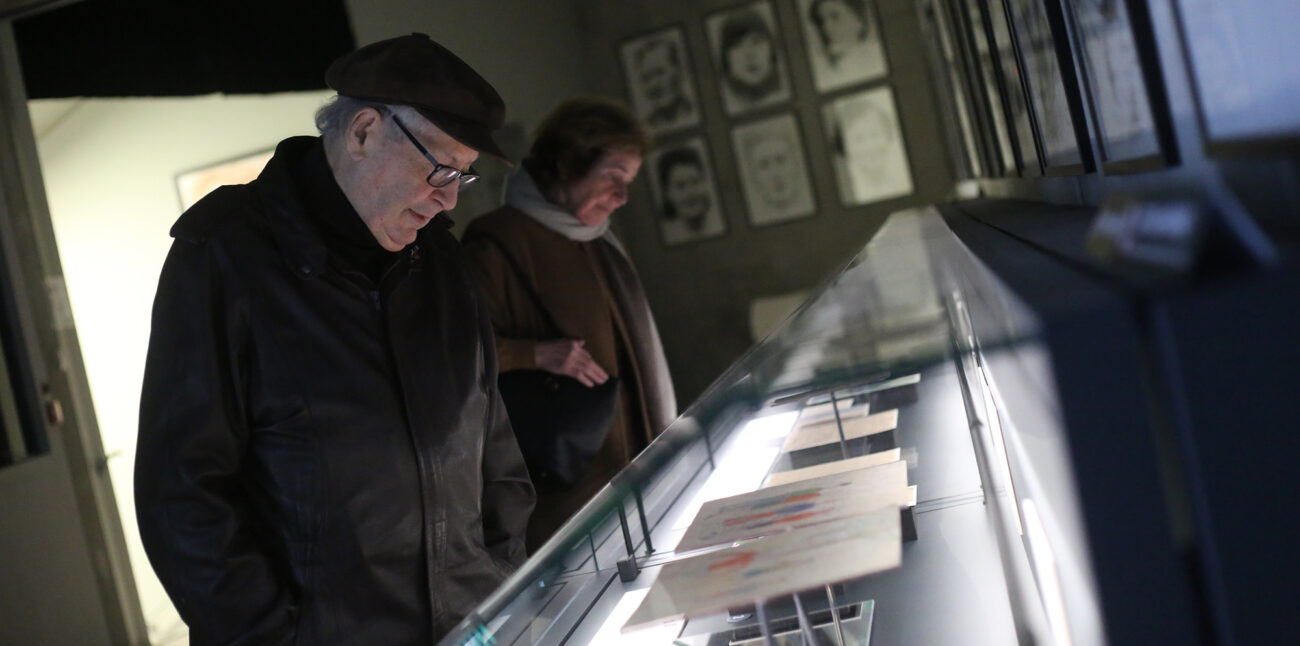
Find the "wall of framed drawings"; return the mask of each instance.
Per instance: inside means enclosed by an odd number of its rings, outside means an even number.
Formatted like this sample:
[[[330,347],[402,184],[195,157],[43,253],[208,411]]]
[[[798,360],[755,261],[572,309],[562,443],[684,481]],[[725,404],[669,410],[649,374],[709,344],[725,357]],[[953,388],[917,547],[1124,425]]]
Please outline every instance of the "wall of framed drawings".
[[[826,203],[855,208],[913,195],[912,171],[894,94],[888,85],[890,70],[877,0],[733,0],[728,3],[709,3],[688,20],[630,34],[617,42],[622,80],[630,106],[648,123],[657,141],[644,163],[660,238],[667,248],[725,238],[731,230],[727,215],[741,210],[746,224],[755,229],[816,217]],[[833,201],[824,197],[826,181],[814,176],[819,165],[834,182]],[[684,218],[675,198],[709,209]],[[724,146],[705,134],[718,131],[729,133]],[[809,137],[820,139],[819,146],[806,146]]]
[[[940,121],[928,84],[896,80],[924,78],[923,51],[912,0],[634,0],[614,4],[588,0],[578,4],[588,26],[586,50],[597,92],[622,98],[650,123],[655,137],[627,203],[614,218],[615,229],[635,260],[651,297],[667,350],[681,398],[689,398],[753,342],[746,335],[750,302],[757,297],[808,289],[852,251],[847,240],[867,238],[893,210],[942,199],[954,179],[938,131]],[[699,336],[701,322],[719,327],[708,349],[684,341]],[[683,347],[693,348],[689,355],[675,354]]]

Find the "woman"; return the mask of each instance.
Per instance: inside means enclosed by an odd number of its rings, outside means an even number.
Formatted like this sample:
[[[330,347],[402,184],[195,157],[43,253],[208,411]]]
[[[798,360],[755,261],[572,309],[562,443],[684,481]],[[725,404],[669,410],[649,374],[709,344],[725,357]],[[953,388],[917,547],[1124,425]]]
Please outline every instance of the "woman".
[[[584,475],[563,490],[540,487],[537,506],[528,526],[527,545],[531,553],[641,450],[676,416],[676,403],[658,335],[642,286],[624,250],[609,230],[611,214],[626,202],[628,187],[637,175],[650,140],[644,126],[624,105],[595,97],[569,100],[556,108],[541,124],[528,156],[507,182],[505,206],[472,220],[462,238],[465,251],[495,326],[500,372],[537,369],[572,378],[589,387],[618,376],[616,407],[603,443]]]
[[[768,24],[758,12],[751,10],[745,10],[727,16],[719,31],[719,55],[724,81],[740,108],[756,107],[776,98],[784,90],[775,42]]]

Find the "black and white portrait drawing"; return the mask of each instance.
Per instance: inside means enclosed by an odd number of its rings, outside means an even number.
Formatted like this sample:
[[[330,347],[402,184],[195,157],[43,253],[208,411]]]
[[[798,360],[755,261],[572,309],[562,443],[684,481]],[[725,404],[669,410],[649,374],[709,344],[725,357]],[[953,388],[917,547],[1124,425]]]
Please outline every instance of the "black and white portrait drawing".
[[[656,212],[666,245],[677,245],[722,235],[726,230],[707,149],[703,139],[697,137],[652,151],[647,160],[653,196],[657,207]]]
[[[813,215],[815,207],[804,152],[795,117],[791,113],[735,127],[731,132],[733,146],[751,224],[759,226]]]
[[[881,87],[844,96],[826,105],[823,113],[842,201],[846,205],[859,205],[910,194],[913,188],[908,160],[890,88]]]
[[[1160,154],[1160,146],[1130,20],[1123,0],[1074,0],[1070,4],[1082,43],[1084,72],[1095,117],[1102,133],[1102,153],[1107,161],[1147,157]]]
[[[719,85],[723,104],[727,114],[734,115],[787,101],[791,95],[785,58],[780,44],[781,40],[771,3],[767,0],[761,0],[737,8],[712,14],[705,21],[716,71],[720,79]]]
[[[873,0],[798,0],[797,7],[802,25],[815,87],[821,93],[880,78],[888,72]]]
[[[1031,108],[1037,117],[1038,129],[1044,153],[1044,162],[1047,167],[1069,166],[1084,163],[1064,85],[1065,80],[1057,57],[1053,35],[1044,3],[1040,0],[1009,0],[1013,29],[1022,59],[1022,69],[1026,73]]]
[[[683,32],[680,27],[673,27],[630,40],[621,45],[620,51],[633,108],[656,135],[696,125],[700,122],[699,108],[690,71],[690,63]]]

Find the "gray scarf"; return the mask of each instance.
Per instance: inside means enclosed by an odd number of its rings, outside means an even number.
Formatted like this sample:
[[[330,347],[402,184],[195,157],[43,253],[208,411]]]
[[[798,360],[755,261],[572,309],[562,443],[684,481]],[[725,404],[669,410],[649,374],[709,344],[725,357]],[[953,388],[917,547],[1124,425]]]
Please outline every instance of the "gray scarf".
[[[547,199],[525,168],[521,163],[518,168],[507,180],[505,191],[505,203],[525,213],[546,227],[573,241],[587,242],[607,235],[609,240],[613,241],[613,235],[609,231],[609,219],[597,226],[589,226],[578,220],[576,216]],[[621,249],[621,245],[614,241],[615,246]]]
[[[613,298],[628,328],[629,344],[641,373],[638,377],[645,397],[645,410],[652,433],[659,434],[677,415],[675,396],[662,345],[643,287],[624,248],[610,230],[608,219],[599,226],[586,226],[572,214],[547,199],[522,163],[519,168],[508,178],[505,190],[505,204],[521,211],[547,228],[573,241],[588,242],[600,239],[609,244],[596,246],[606,272]]]

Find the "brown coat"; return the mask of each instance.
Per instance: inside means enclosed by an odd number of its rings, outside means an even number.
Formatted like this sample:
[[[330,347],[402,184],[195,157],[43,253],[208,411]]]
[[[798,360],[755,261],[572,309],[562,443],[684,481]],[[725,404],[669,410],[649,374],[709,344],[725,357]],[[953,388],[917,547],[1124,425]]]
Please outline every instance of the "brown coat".
[[[619,402],[605,442],[588,473],[569,490],[539,492],[537,505],[528,528],[528,551],[537,549],[558,527],[592,497],[663,429],[652,429],[644,407],[645,393],[625,324],[610,292],[610,283],[595,246],[610,244],[602,240],[578,243],[556,233],[515,208],[505,206],[472,220],[463,237],[465,254],[493,322],[501,372],[535,368],[534,351],[536,342],[556,338],[585,339],[585,349],[608,374],[621,377]],[[557,338],[497,246],[478,237],[489,236],[504,246],[531,280],[532,285],[561,330]]]

